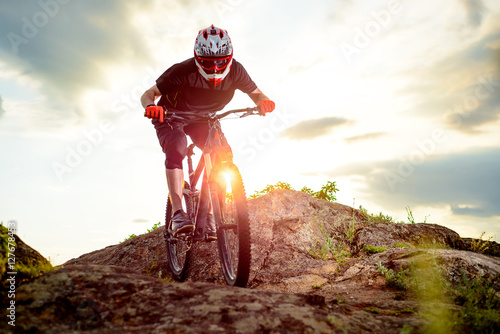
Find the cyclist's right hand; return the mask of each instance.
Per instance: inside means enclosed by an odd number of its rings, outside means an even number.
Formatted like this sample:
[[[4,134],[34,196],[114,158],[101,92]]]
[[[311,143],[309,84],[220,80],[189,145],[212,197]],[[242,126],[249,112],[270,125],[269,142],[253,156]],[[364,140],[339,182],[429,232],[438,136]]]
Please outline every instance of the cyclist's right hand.
[[[164,110],[162,106],[157,106],[153,104],[149,105],[148,105],[145,110],[144,116],[151,119],[156,119],[163,123],[164,119]]]

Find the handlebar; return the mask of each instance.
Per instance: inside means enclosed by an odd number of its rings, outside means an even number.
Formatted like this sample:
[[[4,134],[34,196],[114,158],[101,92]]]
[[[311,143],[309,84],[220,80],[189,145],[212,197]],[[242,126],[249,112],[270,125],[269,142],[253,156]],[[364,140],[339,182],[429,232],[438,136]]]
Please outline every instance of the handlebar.
[[[238,109],[231,110],[218,114],[215,112],[211,112],[208,114],[201,114],[196,112],[180,111],[165,110],[165,119],[172,120],[188,120],[192,121],[193,119],[201,121],[218,120],[223,118],[229,115],[239,113],[244,113],[238,117],[241,118],[246,117],[252,115],[260,115],[260,108],[256,106],[257,107],[253,107]]]

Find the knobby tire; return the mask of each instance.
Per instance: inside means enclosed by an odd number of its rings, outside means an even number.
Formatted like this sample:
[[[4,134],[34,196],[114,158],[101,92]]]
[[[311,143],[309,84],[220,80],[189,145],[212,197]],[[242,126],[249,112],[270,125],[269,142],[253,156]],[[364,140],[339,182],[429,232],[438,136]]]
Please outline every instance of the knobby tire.
[[[217,228],[217,238],[219,254],[222,268],[226,283],[231,286],[245,287],[248,283],[251,261],[251,246],[248,210],[244,186],[240,172],[234,164],[230,163],[226,163],[215,167],[212,176],[211,189],[212,201]],[[224,173],[229,173],[232,175],[230,183],[226,182],[223,177]]]
[[[191,252],[192,238],[191,241],[180,238],[173,238],[170,232],[171,228],[171,219],[173,215],[171,201],[169,196],[166,207],[165,226],[165,231],[164,235],[168,256],[168,261],[171,272],[174,279],[181,282],[185,280],[189,273],[191,257]],[[183,195],[183,207],[189,218],[192,218],[192,199],[185,192]],[[189,190],[189,186],[186,182],[183,188]]]

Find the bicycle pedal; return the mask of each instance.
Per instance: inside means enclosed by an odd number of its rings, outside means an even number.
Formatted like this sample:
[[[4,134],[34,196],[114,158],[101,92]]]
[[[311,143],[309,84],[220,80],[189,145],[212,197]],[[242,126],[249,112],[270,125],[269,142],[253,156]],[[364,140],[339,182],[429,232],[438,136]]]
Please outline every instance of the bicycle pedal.
[[[172,234],[174,237],[178,237],[180,235],[186,234],[191,235],[194,233],[194,226],[186,226],[174,232],[172,230]]]
[[[188,231],[182,232],[182,231],[179,233],[177,233],[176,238],[181,238],[192,237],[194,236],[194,232],[192,231]]]
[[[211,235],[207,234],[205,237],[205,241],[208,242],[216,241],[217,240],[217,236],[215,235]]]
[[[192,231],[184,231],[186,232],[181,231],[179,234],[179,232],[174,235],[174,232],[171,230],[169,230],[170,238],[169,238],[171,241],[180,239],[181,240],[188,240],[189,238],[193,238],[194,234]]]

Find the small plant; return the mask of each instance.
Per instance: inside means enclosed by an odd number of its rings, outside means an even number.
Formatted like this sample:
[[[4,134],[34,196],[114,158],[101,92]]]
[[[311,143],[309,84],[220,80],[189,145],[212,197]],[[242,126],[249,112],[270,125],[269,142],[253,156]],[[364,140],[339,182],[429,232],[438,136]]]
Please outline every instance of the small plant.
[[[313,258],[318,259],[326,260],[330,257],[330,253],[334,248],[333,241],[332,237],[331,239],[321,223],[318,222],[318,225],[321,231],[325,238],[324,242],[322,244],[317,238],[316,243],[316,244],[311,247],[309,251],[309,253]]]
[[[352,216],[350,222],[343,220],[341,224],[333,227],[335,231],[332,237],[337,241],[337,245],[335,250],[335,256],[345,260],[346,257],[355,256],[360,252],[364,245],[360,241],[359,237],[359,233],[365,228],[360,224],[356,224],[355,217],[355,212],[353,209]]]
[[[339,265],[344,264],[351,255],[347,250],[347,245],[341,241],[340,241],[335,245],[333,238],[329,236],[322,224],[318,222],[320,230],[324,236],[324,241],[322,244],[318,239],[316,242],[309,250],[309,255],[316,259],[320,259],[325,260],[332,258],[337,261]]]
[[[341,266],[342,266],[352,254],[347,251],[347,246],[345,245],[341,242],[339,242],[336,247],[332,249],[332,251],[333,259],[336,260],[340,267]]]
[[[449,307],[451,301],[448,293],[450,286],[450,282],[446,279],[445,272],[441,266],[441,259],[432,252],[428,252],[426,255],[411,263],[411,290],[418,299],[420,304],[427,306],[418,314],[427,320],[424,331],[426,333],[451,333],[453,325],[453,310]]]
[[[396,273],[393,269],[389,269],[382,265],[380,261],[376,263],[379,274],[380,273],[385,277],[387,285],[395,287],[401,290],[407,290],[409,287],[409,269],[401,270]]]
[[[337,330],[341,330],[343,332],[341,333],[347,334],[349,329],[348,323],[345,321],[339,318],[336,318],[332,316],[328,316],[327,319],[330,324],[336,327]]]
[[[368,245],[364,247],[364,251],[370,254],[374,254],[384,252],[386,249],[386,247],[380,246],[380,247],[369,245]]]
[[[407,219],[408,218],[409,223],[414,224],[416,223],[414,218],[413,213],[409,206],[407,206],[406,209],[408,215]],[[429,216],[430,215],[426,216],[425,215],[423,223],[426,223]]]
[[[347,302],[343,297],[342,295],[338,295],[336,298],[337,303],[340,304],[347,303]]]
[[[415,309],[414,309],[410,307],[406,307],[408,308],[404,308],[400,310],[400,313],[407,314],[412,314],[416,312]]]
[[[155,253],[154,254],[152,260],[151,258],[151,263],[150,267],[144,270],[144,273],[149,276],[151,276],[155,275],[156,270],[158,270],[159,266],[157,260],[158,262],[159,257],[159,253],[157,252]],[[159,276],[161,279],[161,269],[159,272]]]
[[[480,276],[476,279],[470,280],[462,270],[462,280],[459,286],[452,290],[454,297],[455,303],[463,307],[462,314],[456,316],[455,320],[460,333],[496,333],[500,331],[500,301],[493,286],[487,280]],[[500,280],[500,275],[495,278]]]
[[[16,279],[19,284],[22,282],[31,280],[43,274],[54,270],[54,268],[49,261],[43,258],[39,259],[35,259],[28,256],[19,256],[20,252],[16,252],[19,246],[18,237],[15,233],[11,231],[0,222],[0,277],[2,277],[2,283],[0,283],[0,287],[6,286],[7,280],[6,273],[11,271],[16,273]]]
[[[489,243],[492,239],[492,236],[488,237],[488,239],[484,240],[483,241],[483,237],[486,232],[482,232],[478,239],[472,239],[471,243],[470,250],[471,251],[479,253],[483,253],[487,251],[489,248]]]
[[[329,256],[329,253],[330,249],[326,242],[322,243],[318,240],[316,240],[316,243],[309,249],[308,254],[312,256],[314,259],[318,259],[327,260]]]
[[[135,234],[131,234],[121,242],[124,242],[133,238],[137,237],[137,235]]]
[[[147,229],[147,233],[153,232],[155,230],[161,227],[162,226],[162,222],[158,222],[158,223],[153,225],[151,228]],[[137,235],[135,234],[131,234],[121,242],[124,242],[133,238],[137,237]]]
[[[400,334],[409,334],[413,333],[414,329],[413,327],[406,324],[405,323],[400,331]]]
[[[314,197],[319,199],[323,199],[332,202],[336,201],[336,195],[335,195],[338,190],[335,182],[327,181],[327,183],[321,187],[320,191],[315,191],[305,186],[299,191],[309,194]],[[288,183],[280,181],[273,185],[267,185],[263,190],[259,191],[255,191],[253,195],[249,196],[249,199],[253,199],[264,195],[276,190],[283,189],[292,190],[296,190]]]
[[[394,244],[393,247],[395,248],[399,247],[404,248],[410,248],[410,246],[408,244],[404,243],[396,243],[398,244]]]
[[[162,278],[162,273],[161,269],[158,273],[158,278],[167,283],[176,283],[174,282],[176,281],[171,278],[167,276],[168,277]]]
[[[408,215],[408,219],[409,223],[414,224],[415,224],[415,220],[413,216],[413,214],[409,206],[407,206],[406,209]]]
[[[432,241],[420,240],[415,244],[416,248],[429,249],[450,249],[450,246],[446,244],[437,242],[434,238]]]
[[[159,226],[160,228],[162,224],[163,223],[159,222],[158,223],[152,226],[150,230],[149,228],[147,231],[149,233],[159,228]]]
[[[302,187],[301,191],[309,194],[316,198],[326,200],[330,202],[335,202],[336,200],[336,195],[335,195],[338,190],[336,186],[336,183],[331,181],[327,181],[327,182],[320,190],[315,192],[311,189],[307,187]]]
[[[249,199],[251,199],[259,197],[269,193],[273,191],[281,189],[294,190],[294,188],[288,183],[279,181],[274,185],[267,185],[264,189],[260,191],[255,191],[254,195],[249,196]]]
[[[371,214],[364,208],[360,205],[359,209],[362,214],[367,220],[367,225],[370,225],[374,223],[393,223],[394,221],[392,217],[387,215],[385,215],[381,212],[377,215]]]
[[[54,270],[54,267],[48,262],[40,262],[36,263],[32,261],[28,261],[27,263],[19,263],[15,265],[15,269],[19,276],[24,277],[30,279],[34,278],[40,275]]]
[[[343,223],[343,234],[346,240],[349,244],[349,245],[353,245],[355,242],[359,233],[360,233],[363,228],[361,227],[357,227],[355,223],[354,214],[354,210],[353,212],[353,216],[351,222],[352,223]]]
[[[423,332],[428,333],[493,333],[500,332],[500,299],[491,282],[500,281],[500,274],[488,281],[481,276],[471,280],[463,271],[460,283],[454,286],[446,278],[438,257],[433,254],[423,260],[412,262],[409,270],[402,270],[396,274],[392,269],[387,269],[379,261],[377,265],[379,273],[385,276],[387,284],[395,286],[404,291],[409,290],[416,296],[421,303],[427,305],[427,311],[418,314],[428,320],[427,325]],[[399,310],[400,314],[417,312],[412,308]],[[449,308],[450,303],[456,304],[459,308]]]
[[[381,313],[380,312],[380,310],[374,307],[366,307],[365,310],[366,311],[370,313],[377,314]]]

